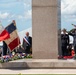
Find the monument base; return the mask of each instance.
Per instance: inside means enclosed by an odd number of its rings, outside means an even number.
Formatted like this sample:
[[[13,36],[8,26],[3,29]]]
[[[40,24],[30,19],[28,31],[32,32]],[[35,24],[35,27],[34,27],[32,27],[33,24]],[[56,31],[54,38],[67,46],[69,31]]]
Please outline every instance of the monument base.
[[[20,60],[12,61],[4,63],[0,63],[0,68],[3,69],[26,69],[30,68],[35,69],[76,69],[76,61],[72,59],[65,60],[51,59],[22,59]]]

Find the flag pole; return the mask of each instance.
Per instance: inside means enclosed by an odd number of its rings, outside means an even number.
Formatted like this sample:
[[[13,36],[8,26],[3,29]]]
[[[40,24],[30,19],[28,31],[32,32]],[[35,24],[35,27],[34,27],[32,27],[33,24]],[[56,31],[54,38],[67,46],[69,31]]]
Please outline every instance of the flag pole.
[[[20,46],[19,42],[20,42],[20,39],[18,35],[18,43],[19,45],[16,47]],[[15,24],[13,25],[16,25],[16,21],[15,20],[11,21]],[[16,29],[16,31],[17,31],[17,30]]]

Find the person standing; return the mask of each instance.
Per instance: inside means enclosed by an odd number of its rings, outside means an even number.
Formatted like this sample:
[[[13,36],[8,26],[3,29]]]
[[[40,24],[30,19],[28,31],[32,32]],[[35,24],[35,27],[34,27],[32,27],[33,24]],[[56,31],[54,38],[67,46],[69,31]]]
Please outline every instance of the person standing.
[[[76,29],[73,29],[72,31],[68,33],[69,35],[73,36],[73,43],[75,54],[76,57]]]
[[[6,55],[7,55],[7,45],[3,40],[3,56]]]
[[[69,36],[70,35],[66,34],[66,29],[61,30],[63,31],[63,34],[61,34],[61,42],[62,54],[63,57],[68,55],[68,51],[67,48],[69,44]]]
[[[25,51],[26,55],[33,53],[30,51],[32,47],[32,37],[29,36],[29,32],[26,32],[25,35],[27,35],[23,38],[23,42],[22,46]]]
[[[72,36],[68,34],[69,36],[69,43],[68,52],[68,56],[72,56],[72,52],[73,40],[73,36]]]

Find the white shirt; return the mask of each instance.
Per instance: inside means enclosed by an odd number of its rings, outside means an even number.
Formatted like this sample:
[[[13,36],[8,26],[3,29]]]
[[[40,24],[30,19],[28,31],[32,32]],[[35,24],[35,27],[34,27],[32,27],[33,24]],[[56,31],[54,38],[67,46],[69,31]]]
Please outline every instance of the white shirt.
[[[73,44],[73,36],[69,35],[69,44]],[[60,33],[63,34],[63,32]],[[67,32],[66,34],[68,34]]]
[[[73,36],[69,35],[69,44],[73,44]]]

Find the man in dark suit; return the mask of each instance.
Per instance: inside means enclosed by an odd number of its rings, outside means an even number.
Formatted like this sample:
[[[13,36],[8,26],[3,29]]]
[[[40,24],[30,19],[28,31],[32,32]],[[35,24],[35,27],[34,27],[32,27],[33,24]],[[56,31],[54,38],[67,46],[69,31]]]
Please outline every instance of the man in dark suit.
[[[66,34],[66,29],[63,29],[63,34],[61,34],[61,44],[62,52],[62,56],[67,56],[68,55],[68,51],[67,48],[69,44],[69,36],[70,35]]]
[[[29,36],[29,32],[26,32],[26,36],[23,38],[23,42],[22,46],[25,51],[26,55],[31,54],[32,54],[31,50],[32,46],[32,37]]]

